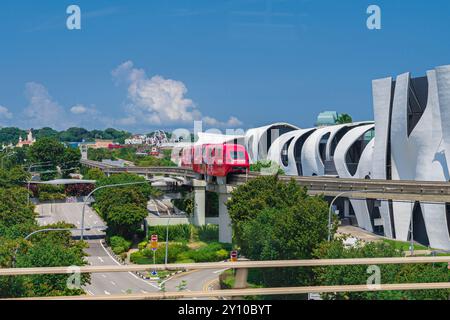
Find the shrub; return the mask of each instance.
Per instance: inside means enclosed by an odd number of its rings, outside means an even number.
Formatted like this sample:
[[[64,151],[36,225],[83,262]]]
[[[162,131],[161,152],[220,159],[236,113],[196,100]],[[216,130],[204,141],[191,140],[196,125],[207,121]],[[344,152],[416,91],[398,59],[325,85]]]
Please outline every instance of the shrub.
[[[120,246],[116,246],[118,247],[112,247],[112,250],[115,254],[119,255],[125,252],[126,251],[124,247]]]
[[[44,184],[40,184],[38,188],[39,189],[39,193],[43,192],[50,193],[64,193],[64,185],[58,185]]]
[[[65,189],[65,193],[69,196],[76,196],[74,197],[86,196],[92,191],[93,191],[95,187],[94,184],[68,184]]]
[[[130,261],[136,264],[149,264],[153,263],[153,259],[154,258],[145,256],[142,251],[135,251],[137,252],[133,252],[130,256]]]
[[[218,225],[208,224],[209,225],[200,226],[198,229],[198,237],[200,241],[209,242],[215,241],[217,242],[219,238],[219,229]]]
[[[188,242],[191,238],[193,230],[193,226],[186,224],[180,224],[176,225],[168,225],[169,231],[169,241]],[[164,226],[155,226],[149,227],[148,231],[149,235],[153,234],[157,234],[160,240],[166,239],[167,226]]]
[[[138,249],[141,250],[145,249],[147,247],[148,243],[147,241],[142,241],[144,242],[140,242],[138,245]]]
[[[230,255],[229,251],[228,251],[224,249],[219,249],[221,250],[216,251],[216,258],[219,260],[224,260],[228,259]]]
[[[39,195],[39,201],[43,202],[44,201],[62,200],[66,198],[66,195],[62,193],[56,193],[40,192]]]
[[[109,241],[110,245],[114,253],[119,255],[120,254],[129,250],[131,246],[131,242],[129,241],[128,241],[122,237],[118,236],[114,236],[109,239]]]
[[[181,259],[191,259],[197,262],[212,262],[221,261],[227,259],[229,255],[229,250],[231,246],[219,243],[212,243],[207,245],[196,250],[191,250],[178,257]]]

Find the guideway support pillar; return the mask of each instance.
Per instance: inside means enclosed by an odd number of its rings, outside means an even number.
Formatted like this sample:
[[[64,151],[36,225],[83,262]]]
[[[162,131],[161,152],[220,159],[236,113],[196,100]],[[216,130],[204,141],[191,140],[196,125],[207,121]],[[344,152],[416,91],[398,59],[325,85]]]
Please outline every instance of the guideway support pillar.
[[[232,187],[225,185],[219,185],[218,191],[219,209],[219,242],[226,243],[232,243],[232,231],[231,220],[229,215],[228,210],[225,204],[230,198],[231,196]]]
[[[194,194],[194,209],[193,224],[197,226],[201,226],[205,225],[205,211],[206,189],[206,185],[205,181],[201,180],[195,180],[197,179],[193,180]]]

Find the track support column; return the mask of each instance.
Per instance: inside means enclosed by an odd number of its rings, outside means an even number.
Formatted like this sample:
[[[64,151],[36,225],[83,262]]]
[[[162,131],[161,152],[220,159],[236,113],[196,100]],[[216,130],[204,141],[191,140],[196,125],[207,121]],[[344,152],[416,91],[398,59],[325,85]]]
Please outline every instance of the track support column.
[[[228,210],[225,204],[229,199],[231,195],[232,187],[225,185],[218,185],[219,205],[219,242],[226,243],[232,243],[232,231],[231,220],[229,215]]]
[[[193,224],[197,226],[201,226],[205,225],[205,211],[206,189],[206,185],[205,181],[201,180],[195,180],[197,179],[193,180],[194,194],[194,209]]]

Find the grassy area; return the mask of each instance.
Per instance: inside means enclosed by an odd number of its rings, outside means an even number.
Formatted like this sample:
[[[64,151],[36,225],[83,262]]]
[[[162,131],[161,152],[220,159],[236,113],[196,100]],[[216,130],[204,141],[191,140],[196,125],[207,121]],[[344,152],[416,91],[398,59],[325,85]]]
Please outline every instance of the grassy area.
[[[410,242],[400,241],[388,239],[383,239],[382,241],[389,244],[393,245],[395,248],[396,249],[402,251],[409,251],[410,249]],[[415,243],[414,246],[414,250],[427,250],[431,248],[418,244]]]
[[[231,246],[232,245],[215,242],[210,243],[201,242],[187,243],[182,242],[169,242],[168,255],[168,263],[182,263],[205,262],[213,262],[222,261],[228,259],[230,254]],[[155,253],[149,248],[147,243],[141,243],[139,251],[132,253],[129,260],[136,264],[152,264],[155,255],[155,263],[164,263],[165,255],[165,243],[160,243]]]

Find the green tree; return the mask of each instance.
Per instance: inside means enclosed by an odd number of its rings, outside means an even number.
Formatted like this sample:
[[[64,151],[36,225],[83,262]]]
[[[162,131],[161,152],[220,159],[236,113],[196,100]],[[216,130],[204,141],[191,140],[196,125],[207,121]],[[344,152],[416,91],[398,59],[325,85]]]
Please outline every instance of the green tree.
[[[9,170],[4,170],[0,169],[0,187],[5,187],[18,186],[22,185],[27,182],[30,178],[30,176],[22,167],[16,166]]]
[[[60,162],[64,154],[64,145],[55,139],[53,138],[46,137],[39,140],[30,147],[28,152],[30,160],[34,163],[38,163],[47,162],[52,163],[56,165]]]
[[[15,145],[16,143],[17,145],[20,136],[25,137],[26,137],[27,132],[18,128],[14,127],[7,127],[3,128],[0,128],[0,144],[7,144],[11,143]]]
[[[232,222],[235,233],[236,239],[239,243],[241,224],[246,221],[254,219],[260,212],[268,208],[280,209],[293,207],[299,203],[305,201],[308,197],[306,188],[299,187],[293,179],[287,183],[281,181],[275,176],[261,176],[237,187],[231,194],[231,199],[226,203]]]
[[[241,237],[241,252],[244,256],[253,260],[280,260],[311,259],[313,251],[321,242],[326,240],[328,232],[327,223],[327,203],[320,198],[316,197],[308,197],[297,205],[287,208],[279,209],[267,208],[260,212],[254,219],[245,221],[242,225]],[[259,271],[257,282],[265,287],[304,286],[313,284],[313,274],[311,268],[299,268],[265,269]]]
[[[35,235],[26,242],[24,237],[39,228],[35,219],[34,206],[27,201],[27,190],[22,187],[15,186],[13,180],[6,180],[7,186],[0,187],[0,267],[11,268],[15,251],[17,250],[16,261],[16,267],[61,266],[84,265],[83,242],[72,241],[70,232],[43,233]],[[66,285],[67,275],[41,275],[39,276],[0,277],[0,297],[27,297],[51,295],[63,295],[82,294],[83,290],[69,290]],[[74,227],[61,223],[45,226],[51,228],[59,228]],[[89,279],[89,275],[82,275],[81,284],[85,284]]]
[[[39,140],[35,143],[28,149],[28,153],[31,163],[49,163],[45,167],[45,173],[41,174],[42,180],[48,180],[53,179],[56,175],[56,167],[61,161],[63,157],[65,150],[64,145],[57,140],[53,138],[46,137]]]
[[[435,264],[415,264],[393,265],[379,265],[381,278],[381,284],[402,283],[449,282],[449,273],[447,268],[447,264],[437,263]],[[383,242],[359,243],[353,247],[346,247],[343,242],[343,238],[334,241],[322,243],[314,252],[314,257],[322,259],[338,259],[388,257],[398,257],[402,256],[402,252],[395,249],[394,245]],[[383,291],[353,292],[326,294],[322,295],[323,299],[342,300],[398,300],[449,299],[450,290],[414,290],[412,291]],[[345,266],[337,266],[315,267],[314,271],[317,285],[351,285],[366,284],[369,276],[374,272],[368,272],[368,265],[347,265]]]
[[[137,232],[144,219],[148,214],[147,209],[132,203],[127,204],[114,206],[108,213],[108,227],[112,229],[113,233],[124,237],[129,238]]]
[[[37,234],[32,237],[25,244],[21,246],[17,256],[16,263],[17,267],[41,267],[64,266],[83,266],[87,263],[84,259],[85,254],[83,250],[87,245],[83,242],[72,240],[69,230],[64,232],[53,232]],[[39,275],[35,276],[25,276],[21,278],[25,296],[51,296],[74,295],[84,294],[84,290],[80,288],[70,289],[67,285],[67,275]],[[72,228],[76,226],[64,223],[59,223],[51,225],[47,225],[46,228]],[[90,274],[83,274],[81,277],[80,286],[90,282]]]
[[[79,149],[78,148],[74,148],[66,147],[64,150],[63,154],[60,161],[60,169],[61,167],[63,177],[66,178],[68,177],[70,173],[74,173],[79,165],[79,162],[81,158],[81,153]]]
[[[96,184],[97,187],[108,185],[112,185],[126,183],[139,182],[140,184],[110,188],[100,189],[95,194],[96,205],[101,214],[111,229],[108,231],[109,235],[119,234],[125,237],[131,237],[137,230],[135,222],[131,223],[126,222],[120,214],[119,210],[130,210],[130,216],[135,217],[145,213],[145,217],[148,213],[147,208],[147,203],[151,195],[154,196],[159,196],[160,192],[147,183],[144,178],[134,174],[122,173],[98,180]],[[142,222],[143,217],[140,222]]]
[[[27,190],[23,188],[19,187],[13,187],[11,188],[0,188],[0,225],[7,228],[13,227],[19,225],[34,224],[35,213],[32,206],[27,206]]]
[[[59,135],[58,131],[48,127],[44,127],[44,128],[33,130],[33,134],[37,140],[41,139],[42,138],[49,138],[58,139],[58,135]]]
[[[284,175],[285,173],[283,169],[276,163],[271,161],[257,161],[259,162],[250,165],[250,171],[255,172],[260,172],[264,170],[269,173],[273,174],[274,175]]]
[[[97,168],[92,168],[87,171],[88,172],[84,175],[84,179],[89,180],[100,180],[105,178],[106,176],[101,169]]]
[[[339,114],[336,120],[336,124],[341,124],[352,123],[353,121],[352,117],[350,115],[343,113],[344,114]]]
[[[251,259],[260,260],[311,259],[314,250],[321,242],[326,240],[328,233],[328,204],[321,196],[307,196],[307,190],[301,187],[293,180],[287,183],[278,180],[277,176],[261,176],[237,187],[232,193],[231,199],[226,203],[231,218],[236,242],[240,246],[242,255]],[[285,269],[265,269],[252,272],[252,282],[268,287],[279,286],[311,285],[313,278],[311,268],[287,268]]]

